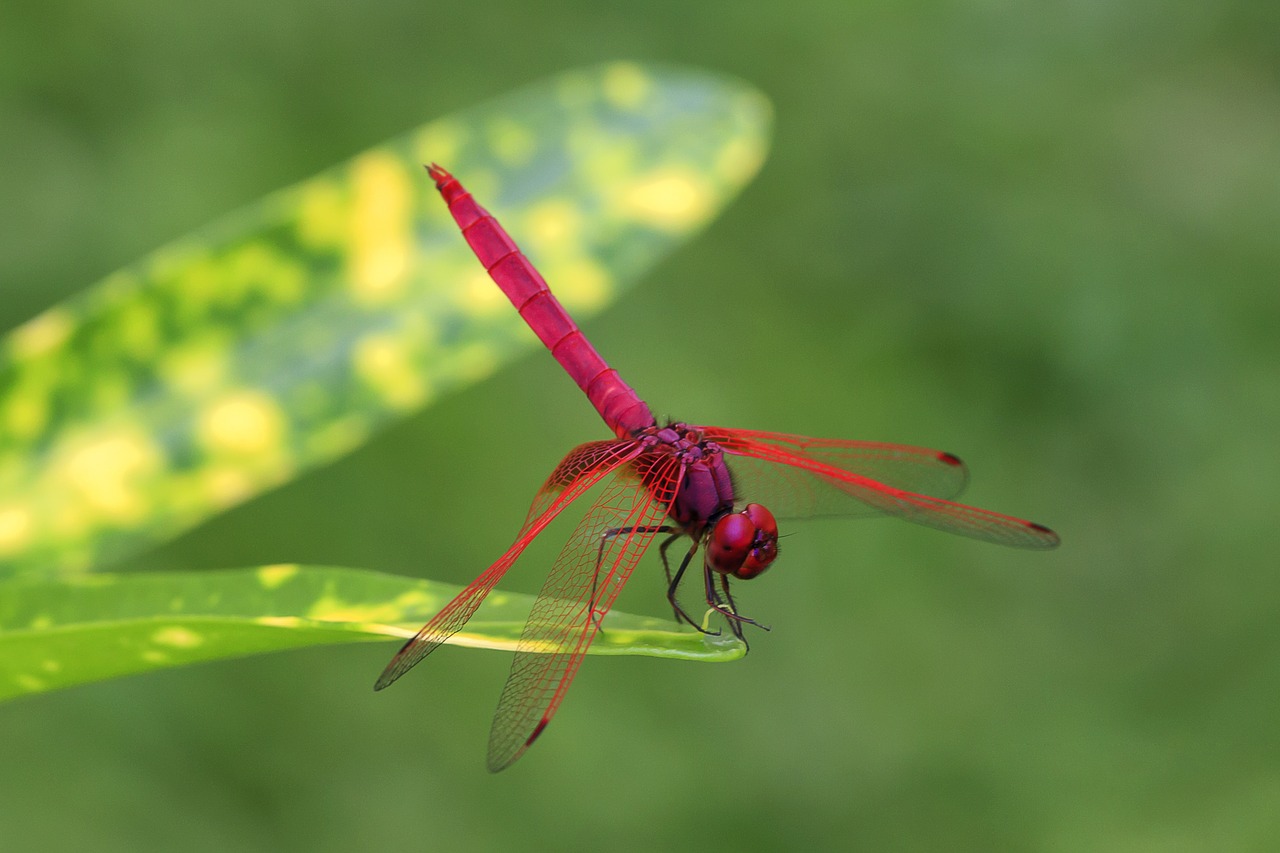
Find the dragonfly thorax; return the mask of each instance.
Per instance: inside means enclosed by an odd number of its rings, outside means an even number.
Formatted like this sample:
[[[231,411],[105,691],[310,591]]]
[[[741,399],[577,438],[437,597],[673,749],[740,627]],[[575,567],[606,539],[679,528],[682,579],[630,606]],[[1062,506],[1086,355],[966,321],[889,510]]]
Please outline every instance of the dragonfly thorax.
[[[735,498],[732,480],[721,449],[715,442],[705,440],[699,430],[680,423],[674,423],[662,428],[654,427],[645,437],[655,453],[674,455],[681,465],[680,485],[668,508],[668,515],[692,536],[698,539],[713,520],[732,510]]]

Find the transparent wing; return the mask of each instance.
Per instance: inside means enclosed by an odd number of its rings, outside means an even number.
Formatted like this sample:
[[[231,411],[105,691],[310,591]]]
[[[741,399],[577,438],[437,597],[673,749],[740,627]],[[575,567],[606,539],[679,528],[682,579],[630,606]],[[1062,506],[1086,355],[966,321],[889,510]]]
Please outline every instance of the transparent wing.
[[[941,530],[1014,547],[1049,549],[1059,545],[1057,534],[1040,524],[945,500],[965,485],[967,475],[960,460],[948,453],[904,446],[809,439],[797,436],[710,427],[701,428],[706,438],[718,442],[729,456],[738,498],[762,503],[780,517],[851,516],[882,513]],[[907,484],[926,491],[914,491]]]
[[[790,518],[843,517],[877,514],[879,509],[850,501],[846,492],[801,470],[760,461],[740,453],[741,448],[751,446],[772,447],[783,453],[792,453],[835,468],[856,473],[881,484],[902,490],[949,500],[961,493],[967,484],[968,472],[963,462],[953,454],[926,448],[886,443],[813,438],[788,434],[714,427],[702,428],[706,437],[719,443],[730,453],[742,457],[731,461],[736,493],[741,499],[766,504],[777,516]]]
[[[554,564],[535,603],[518,648],[494,718],[490,737],[488,767],[495,773],[517,760],[539,735],[556,712],[602,620],[649,544],[666,521],[666,509],[679,487],[682,467],[670,454],[641,457],[611,480],[578,526]]]
[[[429,621],[394,656],[375,683],[375,691],[387,687],[438,647],[463,626],[528,545],[560,512],[610,473],[639,455],[642,449],[636,441],[613,441],[585,443],[569,453],[535,496],[531,510],[513,544],[504,554]]]
[[[603,462],[607,462],[615,457],[620,444],[631,445],[631,441],[621,442],[617,438],[585,443],[574,448],[556,467],[540,489],[531,506],[521,533],[549,507],[565,489],[573,485],[583,474],[594,470]]]

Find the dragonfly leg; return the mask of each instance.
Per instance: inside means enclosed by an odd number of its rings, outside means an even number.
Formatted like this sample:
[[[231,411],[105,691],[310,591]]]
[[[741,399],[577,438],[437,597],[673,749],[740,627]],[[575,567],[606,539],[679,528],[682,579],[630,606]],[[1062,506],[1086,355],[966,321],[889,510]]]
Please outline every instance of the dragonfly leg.
[[[729,590],[729,584],[727,576],[719,575],[724,595],[723,599],[716,588],[713,570],[708,566],[703,569],[707,604],[726,618],[733,634],[739,639],[746,642],[742,629],[743,624],[753,625],[767,631],[769,628],[752,619],[739,614],[735,603]]]
[[[592,575],[591,595],[588,600],[590,618],[598,623],[596,628],[600,628],[599,620],[604,616],[597,611],[596,605],[600,571],[604,558],[604,550],[610,541],[620,535],[632,533],[669,533],[674,532],[675,528],[664,526],[632,526],[607,529],[601,536],[597,557]]]
[[[741,626],[736,618],[736,614],[730,609],[732,607],[731,598],[728,608],[716,589],[714,579],[714,573],[709,566],[704,566],[704,580],[706,601],[711,609],[724,615],[732,633],[739,640],[746,642]]]
[[[719,631],[712,631],[704,627],[687,614],[679,603],[677,594],[680,582],[698,547],[696,539],[683,559],[679,568],[673,577],[670,571],[666,550],[682,533],[676,532],[662,543],[659,550],[664,564],[664,571],[668,580],[667,598],[674,611],[677,623],[686,622],[701,633],[713,636],[719,635]]]
[[[727,605],[734,615],[731,621],[744,623],[752,625],[766,631],[771,631],[770,627],[751,619],[738,615],[738,610],[730,591],[730,584],[728,576],[724,575],[720,575],[720,580]]]
[[[745,644],[747,642],[741,622],[737,617],[737,610],[729,590],[726,578],[722,575],[720,579],[724,592],[724,599],[715,587],[713,572],[709,568],[704,571],[704,579],[706,587],[708,604],[716,611],[726,616],[726,620],[733,635]]]

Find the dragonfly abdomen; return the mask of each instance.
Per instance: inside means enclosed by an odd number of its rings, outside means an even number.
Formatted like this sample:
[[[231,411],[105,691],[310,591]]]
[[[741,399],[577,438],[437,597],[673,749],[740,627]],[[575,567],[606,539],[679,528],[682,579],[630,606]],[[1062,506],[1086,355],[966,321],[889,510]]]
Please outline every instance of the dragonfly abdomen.
[[[428,170],[467,242],[490,275],[534,332],[589,399],[610,428],[621,438],[630,437],[653,425],[655,421],[650,409],[604,360],[582,334],[575,323],[551,292],[546,282],[499,223],[445,169],[432,165]]]

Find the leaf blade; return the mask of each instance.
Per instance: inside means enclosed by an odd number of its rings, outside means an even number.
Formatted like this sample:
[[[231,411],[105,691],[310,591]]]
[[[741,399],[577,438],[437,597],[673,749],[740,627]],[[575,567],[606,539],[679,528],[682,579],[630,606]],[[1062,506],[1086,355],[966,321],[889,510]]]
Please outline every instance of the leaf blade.
[[[459,590],[456,586],[367,571],[336,567],[280,565],[192,573],[99,574],[58,579],[20,579],[0,583],[0,700],[176,666],[317,645],[403,640]],[[726,661],[741,657],[745,649],[730,638],[705,640],[701,634],[678,630],[671,622],[612,612],[590,653],[604,655],[640,655],[702,661]],[[534,597],[496,591],[452,643],[473,647],[514,650]]]

